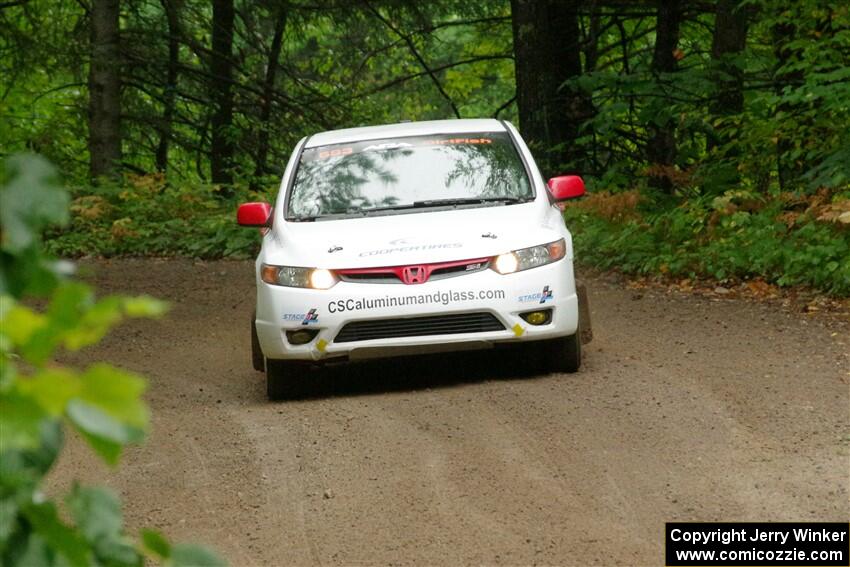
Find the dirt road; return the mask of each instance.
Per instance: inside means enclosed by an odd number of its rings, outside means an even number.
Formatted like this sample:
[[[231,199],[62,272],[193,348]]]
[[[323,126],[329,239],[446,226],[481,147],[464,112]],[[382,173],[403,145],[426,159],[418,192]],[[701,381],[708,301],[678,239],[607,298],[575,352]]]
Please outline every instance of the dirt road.
[[[578,375],[523,375],[520,361],[480,354],[347,367],[331,374],[331,382],[315,399],[285,403],[267,403],[263,376],[251,369],[248,323],[254,296],[250,262],[122,261],[88,263],[99,291],[147,293],[172,301],[172,311],[165,320],[132,322],[74,362],[107,359],[149,377],[153,427],[148,444],[130,451],[117,471],[98,465],[83,444],[74,440],[50,479],[54,490],[74,477],[111,486],[123,495],[130,528],[156,527],[176,539],[209,543],[235,565],[332,564],[663,564],[664,521],[808,520],[847,521],[850,513],[850,326],[830,318],[789,312],[768,304],[633,291],[601,278],[589,281],[595,336]]]

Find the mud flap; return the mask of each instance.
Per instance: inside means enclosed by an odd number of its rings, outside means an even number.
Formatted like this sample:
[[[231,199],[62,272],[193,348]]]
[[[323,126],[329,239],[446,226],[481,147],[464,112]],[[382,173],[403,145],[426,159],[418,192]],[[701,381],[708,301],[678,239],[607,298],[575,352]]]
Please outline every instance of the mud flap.
[[[586,287],[583,281],[576,280],[576,288],[578,300],[579,312],[579,325],[580,339],[582,344],[586,344],[592,341],[593,336],[589,304]]]
[[[260,346],[255,324],[256,316],[256,311],[253,311],[251,319],[251,337],[252,359],[252,365],[255,370],[261,372],[265,371],[265,359]]]

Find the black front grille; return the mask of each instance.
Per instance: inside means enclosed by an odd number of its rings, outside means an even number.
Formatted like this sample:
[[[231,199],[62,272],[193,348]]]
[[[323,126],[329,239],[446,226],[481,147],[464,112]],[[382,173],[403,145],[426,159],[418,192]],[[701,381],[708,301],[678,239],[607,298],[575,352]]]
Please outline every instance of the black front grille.
[[[340,279],[347,282],[362,283],[378,283],[401,284],[403,283],[393,272],[388,272],[384,273],[361,273],[347,274],[343,273],[339,274]]]
[[[345,325],[335,338],[337,343],[389,338],[425,336],[452,334],[474,333],[505,330],[503,324],[493,315],[489,313],[466,313],[460,314],[374,320],[353,322]]]

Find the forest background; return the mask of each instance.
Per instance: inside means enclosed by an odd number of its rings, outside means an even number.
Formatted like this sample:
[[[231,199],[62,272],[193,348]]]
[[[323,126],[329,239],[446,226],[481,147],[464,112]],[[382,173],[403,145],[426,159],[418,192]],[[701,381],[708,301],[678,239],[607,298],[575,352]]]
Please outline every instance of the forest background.
[[[517,123],[545,174],[578,173],[585,177],[592,195],[565,211],[581,263],[681,282],[708,278],[724,285],[807,286],[838,296],[850,296],[850,8],[840,1],[720,0],[712,1],[350,0],[0,0],[0,158],[25,151],[43,155],[57,166],[72,194],[70,223],[47,232],[47,250],[60,255],[189,255],[202,258],[251,255],[257,248],[257,236],[233,225],[234,206],[243,200],[273,200],[290,152],[300,138],[320,130],[412,120],[492,116]]]

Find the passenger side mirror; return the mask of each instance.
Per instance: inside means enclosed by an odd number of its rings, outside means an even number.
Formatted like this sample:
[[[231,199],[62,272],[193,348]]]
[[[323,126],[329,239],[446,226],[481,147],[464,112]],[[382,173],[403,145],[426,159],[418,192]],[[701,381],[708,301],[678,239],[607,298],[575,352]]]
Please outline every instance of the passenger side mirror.
[[[251,202],[240,205],[237,212],[237,221],[240,226],[251,227],[267,227],[272,208],[268,203],[262,202]]]
[[[554,200],[559,202],[584,196],[586,192],[584,183],[581,176],[571,175],[559,176],[549,179],[548,184],[549,190]]]

